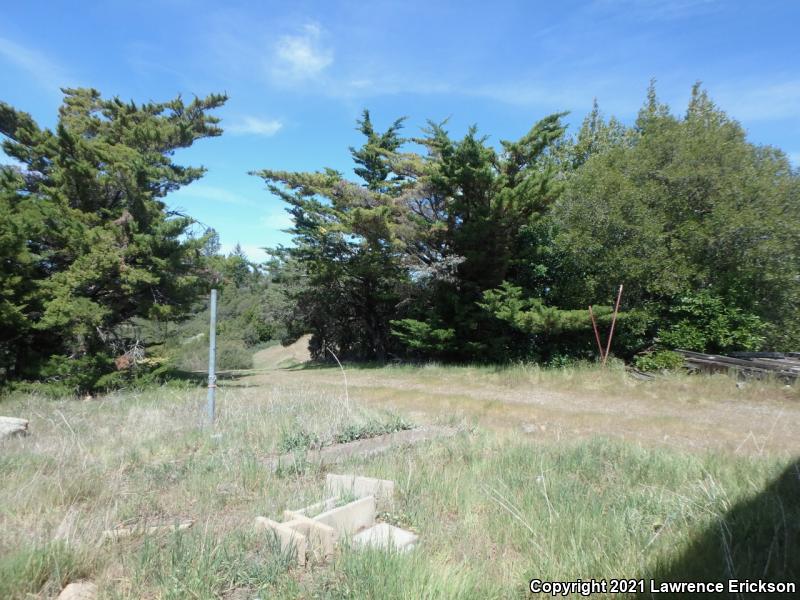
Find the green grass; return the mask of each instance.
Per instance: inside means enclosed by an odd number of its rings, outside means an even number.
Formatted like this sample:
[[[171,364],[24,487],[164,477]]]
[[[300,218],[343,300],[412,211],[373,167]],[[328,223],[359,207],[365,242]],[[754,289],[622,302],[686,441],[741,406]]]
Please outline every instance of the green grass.
[[[48,400],[20,393],[3,401],[3,413],[31,418],[31,436],[2,442],[0,457],[0,597],[14,599],[30,594],[53,595],[67,582],[87,578],[99,584],[102,598],[526,598],[528,579],[561,580],[620,577],[721,580],[731,577],[794,581],[800,577],[800,475],[796,461],[767,455],[749,457],[726,452],[694,452],[643,446],[612,438],[532,442],[523,435],[476,429],[450,438],[337,467],[334,472],[352,472],[396,481],[395,504],[379,507],[384,520],[418,532],[422,541],[411,554],[357,552],[344,547],[332,564],[301,569],[293,565],[266,538],[252,532],[256,515],[280,519],[282,512],[322,500],[325,471],[298,469],[272,473],[263,464],[286,448],[286,432],[302,430],[320,440],[350,439],[407,421],[341,398],[342,394],[304,384],[294,386],[220,387],[215,437],[202,425],[205,390],[163,388],[116,394],[92,401]],[[170,523],[187,517],[196,520],[193,529],[100,544],[101,531],[121,525]],[[591,373],[572,366],[557,375],[520,368],[507,370],[471,369],[470,378],[502,386],[506,377],[589,380]],[[415,381],[425,383],[447,374],[440,366],[414,371]],[[56,530],[66,531],[64,542],[53,542]],[[712,384],[698,379],[699,394]],[[386,369],[388,376],[409,367]]]

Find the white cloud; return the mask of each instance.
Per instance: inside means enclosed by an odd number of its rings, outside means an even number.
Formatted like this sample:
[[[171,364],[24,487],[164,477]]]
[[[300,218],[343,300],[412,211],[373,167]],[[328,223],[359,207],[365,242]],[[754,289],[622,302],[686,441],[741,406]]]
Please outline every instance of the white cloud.
[[[206,185],[193,184],[189,186],[181,188],[170,195],[170,199],[176,197],[188,200],[196,199],[209,200],[225,204],[244,206],[258,206],[258,204],[247,198],[224,188]]]
[[[323,46],[321,41],[322,31],[318,24],[306,24],[299,34],[282,36],[275,45],[273,75],[276,79],[284,81],[296,81],[314,78],[320,74],[333,63],[333,51],[329,48]]]
[[[246,116],[237,122],[226,127],[226,131],[236,134],[255,135],[270,137],[274,135],[283,128],[283,123],[275,119],[264,119],[252,116]]]
[[[26,72],[42,87],[58,93],[60,87],[68,85],[70,82],[63,69],[54,63],[43,54],[16,43],[6,38],[0,37],[0,56],[20,69]]]

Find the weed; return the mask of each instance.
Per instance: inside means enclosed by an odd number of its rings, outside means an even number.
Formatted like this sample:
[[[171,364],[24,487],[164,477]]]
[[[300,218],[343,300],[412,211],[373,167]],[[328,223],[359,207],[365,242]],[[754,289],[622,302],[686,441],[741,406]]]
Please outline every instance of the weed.
[[[405,430],[411,429],[415,426],[410,422],[397,415],[393,415],[387,420],[381,420],[373,419],[361,424],[350,424],[346,426],[338,433],[333,436],[336,443],[344,443],[378,436]]]
[[[30,594],[39,594],[43,592],[58,592],[65,585],[71,581],[87,577],[90,573],[91,567],[83,556],[61,543],[52,543],[39,546],[26,546],[0,557],[0,597],[10,600],[25,598]]]
[[[294,429],[282,429],[278,447],[281,452],[292,452],[298,450],[305,450],[321,446],[320,438],[315,434],[309,432],[299,427]]]

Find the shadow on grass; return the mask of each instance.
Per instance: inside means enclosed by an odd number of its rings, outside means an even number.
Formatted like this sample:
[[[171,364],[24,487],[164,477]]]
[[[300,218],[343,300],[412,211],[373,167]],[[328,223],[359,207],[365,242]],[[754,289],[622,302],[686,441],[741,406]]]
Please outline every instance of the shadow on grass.
[[[649,579],[654,579],[656,587],[662,582],[723,582],[727,591],[714,597],[745,598],[762,598],[775,597],[775,593],[755,590],[733,593],[728,591],[728,581],[733,579],[779,583],[793,582],[800,586],[800,459],[787,467],[781,475],[756,496],[739,502],[694,539],[685,551],[674,559],[650,566],[646,591],[636,598],[666,597],[663,593],[651,594]]]

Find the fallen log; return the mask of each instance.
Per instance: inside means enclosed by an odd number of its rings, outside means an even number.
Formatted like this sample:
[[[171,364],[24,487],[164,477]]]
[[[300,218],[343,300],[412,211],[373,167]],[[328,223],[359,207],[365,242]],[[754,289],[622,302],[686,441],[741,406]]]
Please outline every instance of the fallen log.
[[[683,350],[675,350],[683,356],[687,367],[715,372],[727,371],[732,370],[748,376],[763,377],[771,375],[784,380],[792,381],[800,377],[800,366],[794,358],[784,359],[761,357],[754,356],[750,358],[727,356],[701,353]]]

